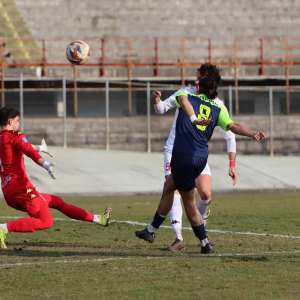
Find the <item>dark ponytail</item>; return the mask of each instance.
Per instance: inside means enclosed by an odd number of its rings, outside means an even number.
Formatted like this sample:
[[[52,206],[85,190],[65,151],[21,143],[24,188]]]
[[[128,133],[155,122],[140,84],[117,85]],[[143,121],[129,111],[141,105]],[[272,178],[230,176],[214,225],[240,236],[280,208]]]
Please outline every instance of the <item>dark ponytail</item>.
[[[204,63],[198,70],[199,74],[198,75],[199,89],[199,93],[201,93],[205,94],[208,98],[213,99],[217,97],[218,93],[217,91],[219,83],[220,83],[221,79],[220,73],[218,68],[214,65],[208,63]]]

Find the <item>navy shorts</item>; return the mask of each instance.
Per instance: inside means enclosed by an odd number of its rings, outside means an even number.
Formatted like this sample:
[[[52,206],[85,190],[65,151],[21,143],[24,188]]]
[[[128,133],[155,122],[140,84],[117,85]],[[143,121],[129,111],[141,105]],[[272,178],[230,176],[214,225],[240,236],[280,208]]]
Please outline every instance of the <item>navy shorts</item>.
[[[207,157],[193,157],[182,154],[173,154],[171,161],[171,171],[173,179],[175,185],[178,190],[186,192],[192,190],[195,186],[195,180],[201,173],[205,167],[207,162]]]

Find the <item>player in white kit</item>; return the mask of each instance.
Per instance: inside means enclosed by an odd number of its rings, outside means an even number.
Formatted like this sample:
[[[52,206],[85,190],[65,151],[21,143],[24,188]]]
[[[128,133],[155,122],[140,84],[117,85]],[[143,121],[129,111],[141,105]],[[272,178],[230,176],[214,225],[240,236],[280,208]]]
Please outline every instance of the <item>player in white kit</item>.
[[[208,162],[196,183],[197,190],[199,195],[198,208],[202,216],[205,223],[206,224],[209,213],[209,206],[211,202],[211,171]],[[184,244],[182,234],[182,211],[181,198],[179,192],[175,191],[173,205],[169,215],[173,231],[175,232],[176,238],[174,242],[170,245],[169,250],[174,251],[180,251],[184,250]],[[230,131],[226,131],[222,130],[226,142],[229,161],[229,175],[233,181],[233,185],[236,185],[237,177],[235,166],[236,152],[236,142],[235,135]],[[164,146],[164,166],[165,178],[171,174],[171,168],[170,166],[174,141],[175,139],[176,125],[176,121],[178,114],[178,110],[177,108],[171,130]],[[161,95],[160,91],[154,91],[153,96],[154,108],[157,113],[162,114],[166,113],[168,111],[177,107],[176,102],[176,98],[175,96],[178,91],[173,94],[165,100],[161,102]],[[181,89],[190,93],[196,93],[196,86],[191,86],[189,87],[185,87]],[[215,101],[224,103],[223,101],[216,97]]]

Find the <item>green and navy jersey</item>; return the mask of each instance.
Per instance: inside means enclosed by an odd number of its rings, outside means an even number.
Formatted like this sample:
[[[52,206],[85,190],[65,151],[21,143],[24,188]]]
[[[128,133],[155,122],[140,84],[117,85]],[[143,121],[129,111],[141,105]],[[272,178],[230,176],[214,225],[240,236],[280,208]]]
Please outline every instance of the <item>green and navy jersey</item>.
[[[228,130],[228,126],[233,122],[229,116],[228,112],[225,106],[210,99],[206,95],[202,94],[197,95],[188,93],[180,90],[176,95],[176,98],[180,96],[187,96],[189,101],[192,105],[196,116],[200,119],[207,119],[211,118],[211,123],[208,125],[195,125],[191,122],[189,117],[182,109],[177,101],[179,107],[179,111],[176,124],[176,133],[173,150],[173,154],[178,153],[187,154],[195,156],[208,156],[208,142],[212,135],[215,127],[219,126],[226,131]]]

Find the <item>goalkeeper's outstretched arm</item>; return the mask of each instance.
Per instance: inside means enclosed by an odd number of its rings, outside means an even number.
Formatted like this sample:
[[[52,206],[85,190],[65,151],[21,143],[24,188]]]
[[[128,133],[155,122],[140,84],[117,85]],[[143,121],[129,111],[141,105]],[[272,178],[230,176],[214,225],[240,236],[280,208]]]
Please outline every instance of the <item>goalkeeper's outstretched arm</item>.
[[[54,171],[53,169],[54,165],[53,163],[46,160],[42,158],[40,158],[37,162],[37,164],[44,168],[48,173],[52,179],[56,179],[55,174],[54,176]]]
[[[27,137],[23,134],[19,134],[14,141],[14,146],[27,156],[33,160],[36,163],[45,169],[46,169],[50,176],[54,179],[55,179],[55,177],[53,171],[53,164],[50,162],[42,158],[37,149],[36,146],[35,146],[28,142]]]
[[[32,145],[36,151],[44,153],[50,156],[51,157],[53,157],[53,155],[49,152],[47,144],[44,138],[43,138],[40,145]]]
[[[53,168],[54,164],[42,158],[40,159],[39,159],[37,163],[42,167],[47,170],[48,174],[50,175],[52,179],[56,179],[55,175],[54,174]],[[43,138],[41,142],[41,144],[36,146],[32,145],[34,147],[36,151],[41,152],[47,154],[51,157],[53,157],[51,153],[48,151],[48,147],[44,138]]]

